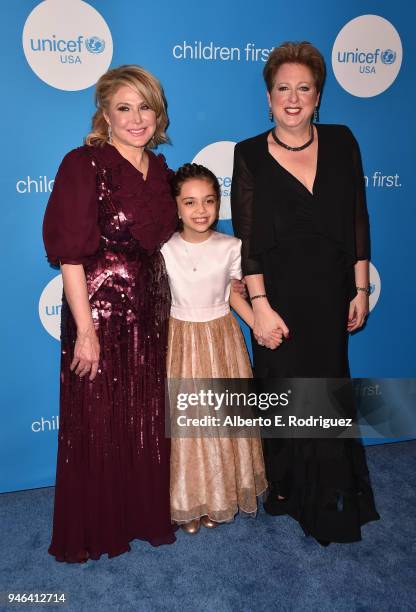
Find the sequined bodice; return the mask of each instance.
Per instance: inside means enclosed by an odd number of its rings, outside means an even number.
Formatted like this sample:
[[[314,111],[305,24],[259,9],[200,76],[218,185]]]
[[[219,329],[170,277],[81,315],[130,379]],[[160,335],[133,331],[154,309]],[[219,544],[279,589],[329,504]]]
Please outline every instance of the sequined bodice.
[[[100,252],[110,249],[127,254],[137,252],[155,253],[172,234],[177,223],[176,206],[171,193],[169,181],[171,173],[162,155],[157,156],[148,150],[149,164],[147,177],[144,181],[142,174],[111,145],[107,144],[101,147],[84,146],[74,150],[66,155],[59,169],[45,215],[44,226],[44,238],[48,259],[52,264],[79,263],[89,267],[91,260],[95,261]]]
[[[100,251],[112,251],[116,253],[132,254],[135,259],[143,250],[139,242],[131,235],[131,229],[133,222],[126,214],[123,210],[121,202],[117,198],[117,193],[119,186],[114,184],[111,169],[102,167],[97,159],[93,156],[91,163],[96,170],[97,191],[98,205],[98,221],[100,229]]]
[[[117,195],[122,193],[120,185],[114,181],[112,169],[103,167],[95,156],[90,160],[96,172],[98,208],[98,222],[100,230],[100,244],[98,252],[85,267],[91,304],[93,309],[93,317],[117,315],[126,317],[128,321],[137,319],[143,324],[149,313],[146,304],[156,285],[159,292],[161,285],[164,286],[168,301],[167,284],[163,259],[160,253],[159,245],[155,245],[153,249],[145,249],[132,234],[134,219],[131,212],[123,207],[123,198]]]

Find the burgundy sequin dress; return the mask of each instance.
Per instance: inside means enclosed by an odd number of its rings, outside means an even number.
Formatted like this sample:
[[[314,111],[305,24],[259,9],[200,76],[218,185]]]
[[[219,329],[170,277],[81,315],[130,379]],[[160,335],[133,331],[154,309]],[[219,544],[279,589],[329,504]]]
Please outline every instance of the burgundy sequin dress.
[[[49,552],[61,561],[78,562],[107,553],[111,557],[129,550],[129,542],[137,537],[156,545],[172,543],[175,538],[170,518],[169,495],[169,440],[164,437],[164,388],[170,294],[160,246],[169,238],[177,225],[176,208],[168,185],[169,171],[162,157],[149,152],[149,168],[146,180],[113,146],[106,144],[102,147],[84,146],[70,152],[64,159],[59,169],[44,219],[44,241],[50,263],[83,264],[94,323],[101,349],[99,371],[95,380],[81,379],[70,371],[76,335],[75,323],[64,296],[62,305],[60,423],[53,534]]]

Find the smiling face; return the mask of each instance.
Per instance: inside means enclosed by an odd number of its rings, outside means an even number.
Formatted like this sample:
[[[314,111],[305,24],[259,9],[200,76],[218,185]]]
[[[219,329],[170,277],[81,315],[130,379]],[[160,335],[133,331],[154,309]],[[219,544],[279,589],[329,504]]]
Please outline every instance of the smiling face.
[[[285,63],[280,66],[276,73],[273,86],[271,92],[267,93],[269,104],[272,110],[275,121],[278,126],[285,129],[303,129],[309,125],[315,108],[319,101],[319,94],[316,89],[312,73],[308,67],[302,64],[290,63]]]
[[[210,228],[216,220],[218,215],[219,203],[215,190],[210,180],[195,178],[187,180],[183,183],[179,194],[176,198],[178,209],[178,214],[183,223],[183,237],[190,242],[200,242],[206,239],[210,234]]]
[[[113,144],[118,147],[141,148],[145,147],[149,142],[155,133],[156,129],[156,114],[140,94],[132,88],[126,85],[122,85],[114,94],[110,99],[104,116],[107,122],[111,127]]]

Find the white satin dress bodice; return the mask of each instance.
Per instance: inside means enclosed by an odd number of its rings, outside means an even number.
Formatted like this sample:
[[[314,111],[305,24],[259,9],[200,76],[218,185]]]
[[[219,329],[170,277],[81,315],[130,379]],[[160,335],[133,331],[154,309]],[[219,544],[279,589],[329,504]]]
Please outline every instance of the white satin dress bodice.
[[[231,283],[231,279],[241,279],[241,241],[235,237],[214,231],[205,242],[197,243],[191,243],[184,240],[177,231],[168,242],[163,245],[161,251],[165,260],[172,297],[171,312],[172,317],[183,321],[204,322],[224,316],[230,311],[229,302]]]

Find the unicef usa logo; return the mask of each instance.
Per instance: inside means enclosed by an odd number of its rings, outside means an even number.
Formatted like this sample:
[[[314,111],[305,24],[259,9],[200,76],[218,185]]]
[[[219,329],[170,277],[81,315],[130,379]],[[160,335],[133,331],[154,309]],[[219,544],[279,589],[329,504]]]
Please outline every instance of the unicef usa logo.
[[[113,49],[111,33],[104,19],[95,9],[82,0],[72,0],[64,3],[57,0],[44,0],[29,14],[24,27],[22,39],[25,56],[30,66],[38,77],[52,87],[68,91],[80,90],[94,85],[97,80],[108,68],[111,62]],[[83,32],[79,32],[81,25]]]
[[[392,24],[384,18],[374,15],[363,15],[350,21],[341,29],[334,43],[332,54],[332,65],[335,76],[342,87],[351,94],[358,97],[371,97],[379,94],[388,89],[395,80],[400,70],[402,58],[402,46],[400,36]]]
[[[393,64],[396,60],[397,57],[397,53],[390,49],[388,49],[381,53],[381,59],[382,63],[389,65],[389,64]]]
[[[369,307],[370,313],[374,309],[379,299],[381,291],[381,281],[379,273],[374,264],[370,262],[369,271],[370,280],[369,284],[370,286]]]
[[[39,316],[43,326],[48,333],[56,339],[60,341],[61,317],[63,283],[61,273],[48,283],[41,294],[38,307]]]
[[[105,41],[95,36],[91,37],[86,39],[86,46],[87,50],[91,53],[101,53],[104,51],[105,47]]]
[[[219,219],[231,219],[231,210],[230,199],[232,178],[233,166],[234,148],[236,143],[231,141],[219,141],[206,146],[194,157],[193,162],[208,167],[216,176],[219,182],[221,190],[221,204],[219,214]]]

